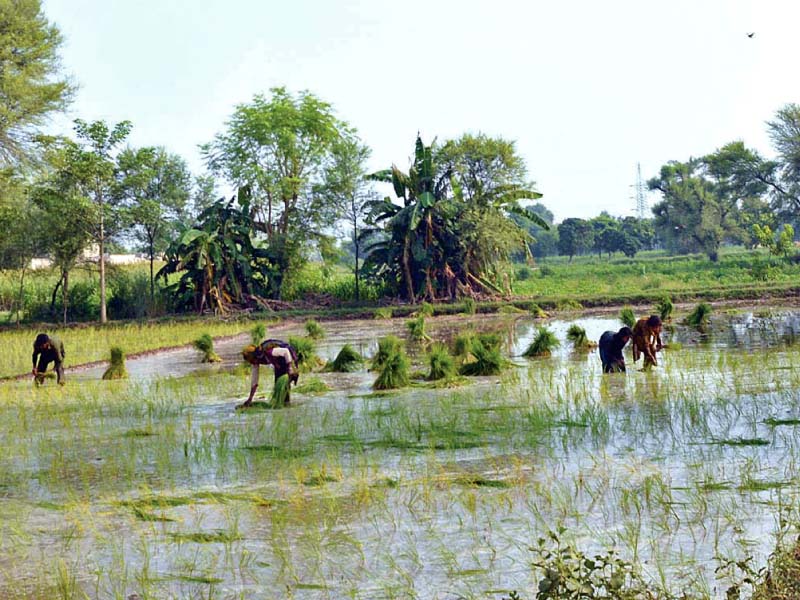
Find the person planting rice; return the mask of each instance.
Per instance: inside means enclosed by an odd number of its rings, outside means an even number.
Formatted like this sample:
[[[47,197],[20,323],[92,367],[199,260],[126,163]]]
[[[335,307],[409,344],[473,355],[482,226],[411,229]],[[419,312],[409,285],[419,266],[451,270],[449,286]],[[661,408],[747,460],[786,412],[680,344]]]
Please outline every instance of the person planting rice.
[[[657,315],[652,315],[649,317],[645,317],[638,320],[633,329],[633,340],[632,344],[633,356],[633,361],[637,362],[640,355],[644,355],[643,369],[646,370],[652,366],[657,366],[656,353],[663,348],[663,344],[660,335],[662,328],[662,323],[661,318]]]
[[[44,379],[45,373],[50,363],[54,363],[54,369],[57,374],[57,382],[61,385],[65,384],[63,363],[65,354],[64,346],[62,341],[57,336],[39,333],[34,342],[32,359],[33,365],[32,374],[36,382],[41,384]]]
[[[251,344],[243,349],[242,355],[245,360],[252,365],[251,374],[251,386],[248,399],[237,408],[245,408],[251,405],[259,382],[259,371],[260,365],[271,365],[274,371],[275,389],[285,389],[284,404],[288,405],[290,401],[289,391],[291,382],[297,385],[299,375],[297,354],[294,348],[288,343],[275,339],[269,339],[256,346]],[[285,385],[279,385],[279,380],[284,376],[288,377]]]
[[[604,373],[626,372],[625,360],[622,351],[624,347],[632,337],[633,333],[630,327],[624,326],[618,332],[608,331],[604,332],[599,341],[599,352]]]

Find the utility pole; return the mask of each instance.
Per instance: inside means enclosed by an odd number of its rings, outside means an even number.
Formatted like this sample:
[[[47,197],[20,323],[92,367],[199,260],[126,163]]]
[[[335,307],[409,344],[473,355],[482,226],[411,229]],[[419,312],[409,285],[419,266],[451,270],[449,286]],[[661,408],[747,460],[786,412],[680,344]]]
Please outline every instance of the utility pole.
[[[639,219],[645,219],[647,216],[647,188],[642,178],[640,163],[637,162],[637,172],[636,183],[630,187],[634,187],[634,194],[633,198],[636,204],[636,214]]]

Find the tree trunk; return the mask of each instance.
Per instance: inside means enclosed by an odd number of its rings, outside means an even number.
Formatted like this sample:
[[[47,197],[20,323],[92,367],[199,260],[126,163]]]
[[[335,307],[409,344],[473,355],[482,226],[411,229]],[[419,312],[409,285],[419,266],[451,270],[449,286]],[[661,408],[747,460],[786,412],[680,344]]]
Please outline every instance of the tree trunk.
[[[63,323],[66,327],[67,323],[68,307],[68,271],[63,271],[62,277],[63,277],[62,297],[63,311]]]
[[[357,228],[355,222],[354,224],[353,236],[355,255],[355,267],[354,271],[355,279],[355,299],[358,303],[360,301],[359,272],[359,245],[358,241]]]
[[[149,241],[150,276],[150,294],[151,306],[154,302],[154,244],[152,236]]]
[[[63,282],[63,269],[62,274],[55,287],[53,291],[51,296],[50,311],[50,315],[54,317],[55,309],[55,304],[57,293]]]
[[[413,282],[409,262],[409,239],[407,235],[404,244],[402,259],[404,274],[404,278],[406,281],[406,291],[408,299],[412,304],[416,304],[416,300],[413,287]]]
[[[106,296],[105,260],[104,256],[105,246],[104,213],[103,200],[102,191],[97,191],[98,202],[100,209],[99,236],[98,235],[99,258],[100,288],[100,323],[107,323]]]

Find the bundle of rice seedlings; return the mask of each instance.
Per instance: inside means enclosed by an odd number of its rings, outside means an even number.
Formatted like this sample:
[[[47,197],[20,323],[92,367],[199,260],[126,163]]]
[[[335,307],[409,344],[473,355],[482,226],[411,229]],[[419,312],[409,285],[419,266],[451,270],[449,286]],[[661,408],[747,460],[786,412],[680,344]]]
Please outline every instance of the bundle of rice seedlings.
[[[374,319],[391,319],[393,313],[391,307],[382,307],[375,309],[374,314]]]
[[[363,361],[363,357],[348,344],[345,344],[337,355],[335,359],[326,365],[326,370],[333,372],[351,372],[357,370]]]
[[[263,323],[259,323],[251,329],[251,340],[254,345],[258,345],[265,339],[266,335],[266,327]]]
[[[317,377],[310,377],[305,380],[303,384],[295,387],[295,392],[302,394],[311,394],[322,393],[330,391],[330,387],[321,379]]]
[[[468,297],[463,300],[463,307],[464,305],[463,312],[464,314],[473,315],[476,313],[476,303],[474,299]]]
[[[203,354],[202,363],[219,362],[222,360],[219,355],[215,353],[213,345],[213,339],[208,333],[204,333],[197,339],[193,342],[193,346]]]
[[[321,364],[321,360],[316,353],[316,345],[313,339],[309,337],[290,337],[288,341],[290,345],[294,348],[297,354],[297,361],[300,371],[310,371]]]
[[[402,348],[402,343],[400,339],[393,335],[389,335],[378,340],[378,349],[376,353],[373,357],[370,369],[376,371],[381,370],[388,359],[392,354],[398,351]]]
[[[428,356],[430,367],[430,371],[427,377],[428,380],[432,381],[452,378],[455,374],[455,364],[453,358],[450,354],[448,348],[443,343],[436,343],[431,346]]]
[[[420,307],[420,308],[417,312],[418,316],[428,317],[432,317],[434,314],[434,306],[427,302],[423,302]]]
[[[425,319],[424,315],[420,315],[414,319],[407,321],[407,326],[411,339],[415,341],[429,341],[430,339],[425,332]]]
[[[666,296],[661,299],[656,309],[662,321],[666,321],[670,319],[674,309],[674,306],[672,302],[670,297]]]
[[[545,318],[549,315],[536,303],[531,303],[529,307],[529,311],[531,315],[535,318]]]
[[[402,347],[398,347],[387,357],[376,380],[373,385],[373,389],[380,390],[394,389],[409,386],[409,365],[408,360]]]
[[[687,324],[697,329],[701,332],[705,332],[709,324],[709,316],[712,311],[711,305],[707,303],[700,303],[695,308],[687,317]]]
[[[289,404],[290,400],[290,390],[289,375],[283,375],[276,380],[272,391],[271,402],[272,406],[276,408]]]
[[[314,340],[321,339],[325,337],[325,331],[319,323],[314,320],[310,320],[305,323],[305,328],[308,336]]]
[[[457,335],[453,343],[453,354],[462,360],[469,357],[470,353],[471,353],[473,341],[475,337],[475,332],[466,332]]]
[[[482,342],[478,335],[472,339],[468,357],[459,370],[460,374],[470,376],[483,376],[496,375],[500,373],[505,365],[505,361],[498,347],[489,347]]]
[[[125,355],[123,351],[120,347],[111,347],[110,365],[102,376],[102,380],[122,379],[127,378],[128,374],[125,365]]]
[[[626,326],[632,328],[636,325],[636,317],[634,312],[632,308],[628,306],[621,308],[619,316],[620,321]]]
[[[501,334],[494,332],[487,333],[481,333],[477,334],[476,338],[485,348],[495,350],[500,350],[503,340]]]
[[[538,329],[536,337],[523,354],[526,357],[546,357],[551,355],[553,349],[559,346],[560,342],[552,331],[547,328],[543,327]]]
[[[576,324],[572,324],[567,331],[567,338],[573,345],[573,349],[577,351],[584,351],[589,350],[597,346],[598,344],[588,339],[585,329]]]

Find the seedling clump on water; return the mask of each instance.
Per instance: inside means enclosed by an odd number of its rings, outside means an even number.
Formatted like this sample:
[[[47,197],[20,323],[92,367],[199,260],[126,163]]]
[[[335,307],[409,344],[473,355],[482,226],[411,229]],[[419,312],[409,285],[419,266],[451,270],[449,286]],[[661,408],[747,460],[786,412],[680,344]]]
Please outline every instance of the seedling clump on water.
[[[102,375],[102,379],[106,380],[121,379],[127,378],[128,374],[125,365],[125,356],[123,350],[119,347],[111,347],[110,365]]]
[[[305,323],[305,328],[308,336],[316,341],[325,337],[325,332],[321,325],[315,320],[310,320]]]
[[[567,331],[567,339],[572,343],[574,351],[587,351],[596,347],[598,344],[588,339],[584,328],[576,324],[572,324]]]
[[[259,323],[251,329],[251,340],[254,345],[258,345],[265,339],[266,335],[266,327],[263,323]]]
[[[328,363],[325,370],[332,372],[351,372],[359,369],[364,359],[359,353],[348,344],[345,344],[339,352],[333,361]]]
[[[373,384],[373,388],[377,390],[385,390],[401,388],[409,385],[409,364],[405,352],[401,346],[395,346],[384,360],[378,377]]]
[[[305,372],[310,371],[319,366],[322,362],[316,353],[316,345],[313,339],[309,337],[289,337],[288,343],[295,349],[297,356],[297,360],[300,370]]]
[[[443,379],[449,379],[455,376],[456,372],[455,364],[453,358],[450,354],[448,348],[443,343],[434,343],[431,347],[428,355],[430,367],[430,370],[427,379],[431,381],[435,381]]]
[[[561,344],[553,332],[549,329],[545,327],[538,328],[535,338],[523,354],[526,357],[547,357],[551,355],[552,351]]]
[[[402,343],[400,339],[392,335],[391,335],[378,339],[378,349],[371,362],[370,370],[377,371],[381,370],[390,356],[402,348]]]
[[[194,347],[202,353],[202,362],[206,363],[221,362],[221,358],[214,350],[214,346],[213,339],[210,334],[205,333],[193,342]]]

